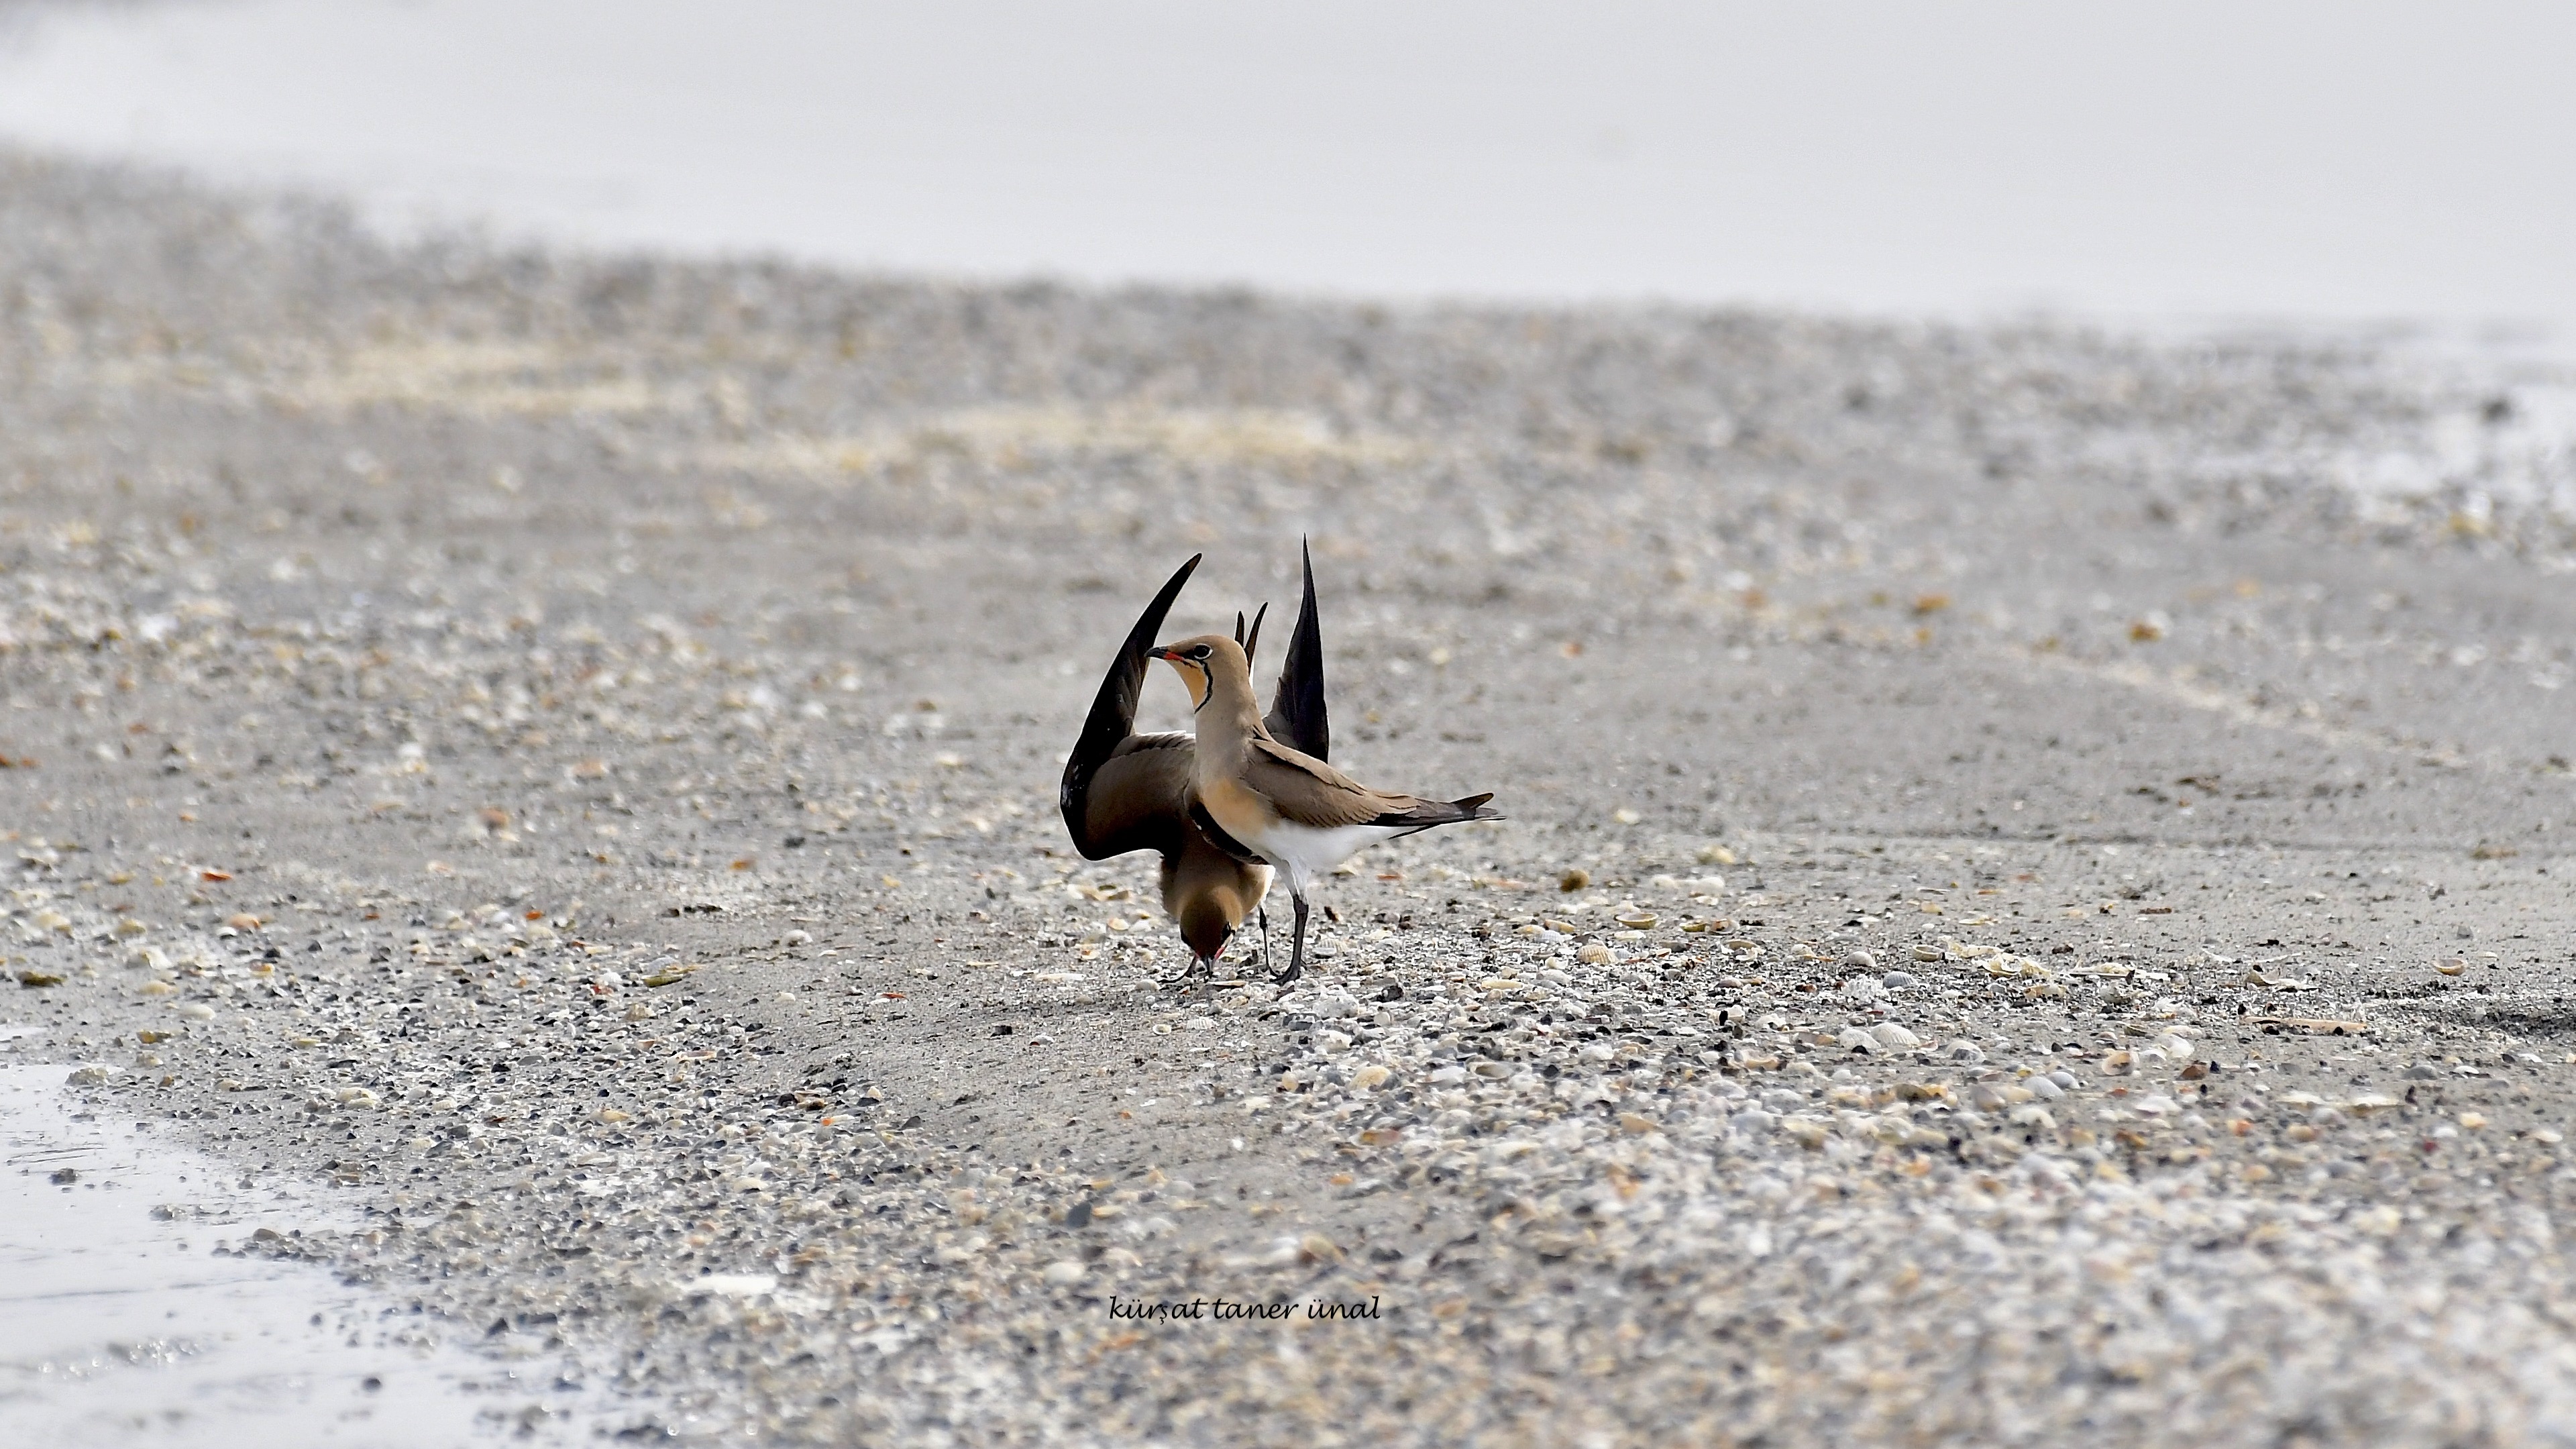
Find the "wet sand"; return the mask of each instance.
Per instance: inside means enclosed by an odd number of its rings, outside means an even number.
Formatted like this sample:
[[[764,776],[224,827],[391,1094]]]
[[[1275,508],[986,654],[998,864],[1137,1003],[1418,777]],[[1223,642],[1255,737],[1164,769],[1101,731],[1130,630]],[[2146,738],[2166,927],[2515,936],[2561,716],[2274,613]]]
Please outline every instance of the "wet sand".
[[[2576,557],[2560,378],[2467,378],[2359,347],[2271,340],[2151,345],[2071,332],[1883,326],[1747,313],[1378,308],[1224,293],[949,287],[801,270],[370,244],[328,213],[13,159],[0,212],[0,788],[17,863],[8,959],[23,1059],[115,1064],[81,1100],[223,1161],[312,1184],[364,1221],[262,1245],[369,1281],[463,1342],[560,1358],[640,1433],[806,1442],[1754,1442],[2542,1442],[2576,1432],[2576,1357],[2559,1326],[2576,926],[2567,875]],[[1053,813],[1057,771],[1111,646],[1171,566],[1207,551],[1175,629],[1291,600],[1298,537],[1315,539],[1338,764],[1427,794],[1495,790],[1510,820],[1403,841],[1327,883],[1318,979],[1184,1000],[1147,860],[1075,860]],[[1293,1304],[1288,1319],[1216,1317],[1215,1301]]]
[[[278,1261],[257,1246],[315,1228],[364,1233],[369,1228],[329,1187],[300,1174],[275,1179],[177,1147],[153,1123],[91,1112],[80,1094],[67,1094],[61,1065],[0,1065],[0,1263],[7,1270],[0,1294],[0,1419],[15,1442],[50,1445],[449,1446],[493,1434],[577,1433],[587,1407],[578,1377],[534,1354],[486,1355],[450,1345],[448,1326],[369,1289],[343,1285],[322,1265]]]

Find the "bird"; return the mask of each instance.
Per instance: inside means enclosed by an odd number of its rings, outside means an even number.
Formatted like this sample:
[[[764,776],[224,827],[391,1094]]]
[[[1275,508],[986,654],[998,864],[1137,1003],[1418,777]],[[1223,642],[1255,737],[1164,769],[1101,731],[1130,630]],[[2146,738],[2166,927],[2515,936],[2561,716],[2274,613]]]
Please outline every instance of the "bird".
[[[1206,635],[1156,647],[1149,654],[1172,665],[1191,692],[1196,717],[1192,815],[1212,841],[1240,844],[1287,879],[1295,916],[1291,964],[1276,979],[1283,986],[1303,976],[1309,888],[1316,879],[1371,844],[1447,824],[1503,818],[1489,804],[1491,792],[1443,802],[1375,790],[1351,780],[1320,757],[1279,738],[1277,730],[1255,710],[1248,654],[1239,643],[1222,635]]]
[[[1204,555],[1194,555],[1176,571],[1142,612],[1105,676],[1063,775],[1059,805],[1077,852],[1093,861],[1147,848],[1161,854],[1161,898],[1193,956],[1186,980],[1213,975],[1215,960],[1248,919],[1261,918],[1267,965],[1267,921],[1262,906],[1272,882],[1273,870],[1256,852],[1223,834],[1195,806],[1195,739],[1185,732],[1135,733],[1132,723],[1148,665],[1148,652],[1168,612]],[[1304,563],[1303,598],[1266,728],[1320,758],[1329,751],[1329,725],[1323,686],[1320,631],[1310,555]],[[1248,625],[1238,612],[1235,643],[1250,665],[1267,606]]]

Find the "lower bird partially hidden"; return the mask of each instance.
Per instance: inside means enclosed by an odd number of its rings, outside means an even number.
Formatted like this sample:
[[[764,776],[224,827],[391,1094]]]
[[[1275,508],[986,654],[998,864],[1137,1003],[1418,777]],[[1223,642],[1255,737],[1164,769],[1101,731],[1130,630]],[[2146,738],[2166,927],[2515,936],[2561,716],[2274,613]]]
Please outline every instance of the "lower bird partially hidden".
[[[1223,836],[1195,806],[1195,743],[1188,733],[1136,733],[1134,718],[1155,637],[1175,599],[1201,559],[1194,556],[1176,571],[1138,618],[1106,675],[1065,770],[1059,803],[1073,842],[1084,858],[1097,860],[1148,848],[1160,854],[1162,899],[1192,953],[1192,977],[1212,976],[1216,957],[1248,920],[1261,916],[1262,903],[1274,873],[1252,850]],[[1304,572],[1304,595],[1267,728],[1318,757],[1329,751],[1318,614],[1310,558]],[[1238,635],[1247,658],[1257,648],[1260,618],[1246,626],[1238,614]]]
[[[1502,817],[1488,805],[1490,792],[1444,802],[1369,789],[1331,766],[1276,739],[1255,705],[1249,658],[1242,645],[1221,635],[1206,635],[1158,647],[1150,655],[1172,664],[1192,693],[1196,720],[1192,815],[1213,839],[1246,847],[1287,879],[1295,914],[1291,965],[1277,979],[1286,983],[1302,977],[1310,884],[1367,846],[1441,825]]]

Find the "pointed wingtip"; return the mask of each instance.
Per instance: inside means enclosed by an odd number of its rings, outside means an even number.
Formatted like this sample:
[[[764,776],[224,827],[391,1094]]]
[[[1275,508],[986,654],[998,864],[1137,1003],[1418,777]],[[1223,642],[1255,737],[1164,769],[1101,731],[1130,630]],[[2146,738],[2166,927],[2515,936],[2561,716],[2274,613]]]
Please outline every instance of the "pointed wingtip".
[[[1264,721],[1275,735],[1302,752],[1320,759],[1329,759],[1330,734],[1324,688],[1319,616],[1309,542],[1301,537],[1302,592],[1273,707]]]
[[[1061,800],[1079,841],[1079,824],[1073,819],[1087,790],[1090,774],[1130,731],[1146,668],[1146,656],[1174,601],[1205,555],[1196,553],[1169,577],[1135,622],[1104,677],[1066,768]]]

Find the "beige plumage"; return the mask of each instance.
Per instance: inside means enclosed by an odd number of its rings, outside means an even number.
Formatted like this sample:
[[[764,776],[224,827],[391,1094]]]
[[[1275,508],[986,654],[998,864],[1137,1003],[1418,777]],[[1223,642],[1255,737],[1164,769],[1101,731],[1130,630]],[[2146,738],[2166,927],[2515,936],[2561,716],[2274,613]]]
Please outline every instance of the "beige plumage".
[[[1499,817],[1486,793],[1447,802],[1364,787],[1327,763],[1278,740],[1254,706],[1249,657],[1241,646],[1221,635],[1207,635],[1160,647],[1150,654],[1173,665],[1190,689],[1195,705],[1194,814],[1212,827],[1211,836],[1239,843],[1287,877],[1296,917],[1292,962],[1280,979],[1291,982],[1302,975],[1309,884],[1369,844],[1446,824]]]
[[[1068,815],[1078,847],[1087,858],[1101,859],[1143,848],[1161,855],[1161,898],[1200,966],[1211,962],[1257,909],[1272,882],[1267,865],[1242,860],[1214,842],[1189,818],[1195,779],[1193,740],[1186,734],[1159,733],[1128,736],[1094,771],[1078,811]]]
[[[1226,837],[1196,806],[1196,742],[1188,733],[1134,733],[1133,719],[1152,640],[1177,595],[1201,559],[1194,556],[1175,573],[1139,618],[1106,676],[1065,772],[1059,803],[1075,846],[1089,860],[1150,848],[1161,856],[1161,898],[1193,954],[1193,972],[1206,971],[1244,923],[1258,916],[1274,872],[1254,851]],[[1319,631],[1311,565],[1308,560],[1301,607],[1269,723],[1272,728],[1321,752],[1330,746],[1323,698]],[[1240,649],[1257,649],[1260,620],[1246,628],[1238,615]]]

